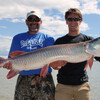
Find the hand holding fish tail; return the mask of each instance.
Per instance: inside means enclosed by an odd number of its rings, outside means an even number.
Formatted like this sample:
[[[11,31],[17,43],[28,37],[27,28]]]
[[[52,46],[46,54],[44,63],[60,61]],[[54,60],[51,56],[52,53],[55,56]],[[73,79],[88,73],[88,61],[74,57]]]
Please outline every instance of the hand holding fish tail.
[[[7,69],[11,69],[12,67],[12,66],[11,62],[8,62],[4,64],[2,63],[4,62],[8,59],[6,59],[2,57],[0,57],[0,67],[6,68]]]
[[[6,59],[2,57],[0,57],[0,67],[3,67],[3,63]]]
[[[0,56],[0,60],[5,60],[5,58],[1,57]]]
[[[3,61],[4,60],[6,59],[2,57],[1,57],[0,56],[0,67],[4,67],[1,65]]]
[[[10,69],[12,69],[12,64],[13,63],[9,62],[5,64],[4,64],[3,68]]]
[[[15,51],[9,54],[10,58],[13,58],[20,55],[26,53],[22,51]],[[12,69],[12,64],[13,63],[9,62],[5,64],[1,67],[8,69]],[[1,57],[0,56],[0,60],[8,60],[6,59],[5,59]]]

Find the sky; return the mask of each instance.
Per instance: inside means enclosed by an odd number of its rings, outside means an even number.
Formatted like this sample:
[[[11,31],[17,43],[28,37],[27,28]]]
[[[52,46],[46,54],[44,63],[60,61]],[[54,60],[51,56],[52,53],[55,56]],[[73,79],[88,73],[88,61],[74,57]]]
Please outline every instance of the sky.
[[[68,33],[68,28],[65,22],[64,16],[65,12],[66,11],[70,8],[78,8],[82,13],[83,17],[83,21],[80,26],[80,32],[87,35],[91,36],[95,38],[100,36],[100,0],[4,0],[0,0],[0,56],[5,57],[7,57],[9,51],[13,36],[17,34],[22,33],[28,31],[28,29],[25,23],[25,20],[27,12],[32,11],[32,10],[37,11],[41,14],[42,22],[43,22],[41,27],[39,31],[47,34],[49,34],[52,36],[56,39]]]

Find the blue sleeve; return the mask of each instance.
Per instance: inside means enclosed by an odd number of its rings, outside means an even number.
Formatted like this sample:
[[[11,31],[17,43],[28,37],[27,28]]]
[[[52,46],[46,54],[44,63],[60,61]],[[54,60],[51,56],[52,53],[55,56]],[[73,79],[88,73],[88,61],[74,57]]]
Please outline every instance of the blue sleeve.
[[[9,54],[14,51],[21,51],[20,44],[17,38],[15,36],[12,41],[10,49]]]

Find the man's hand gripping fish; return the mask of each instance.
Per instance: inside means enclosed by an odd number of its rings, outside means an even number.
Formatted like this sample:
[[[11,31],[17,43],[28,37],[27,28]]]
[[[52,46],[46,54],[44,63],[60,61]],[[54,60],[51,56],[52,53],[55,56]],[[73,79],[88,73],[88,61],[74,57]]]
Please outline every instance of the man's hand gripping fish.
[[[23,53],[23,51],[15,51],[10,54],[11,58],[6,59],[2,58],[1,57],[0,63],[0,67],[4,67],[6,64],[6,66],[10,64],[13,66],[7,69],[11,69],[10,70],[7,76],[8,79],[13,77],[19,73],[21,71],[26,70],[30,70],[35,69],[42,68],[40,75],[40,76],[44,76],[45,77],[48,71],[48,67],[50,64],[52,68],[53,66],[52,67],[53,62],[60,61],[62,60],[65,61],[72,63],[76,63],[86,61],[86,60],[88,61],[86,66],[85,67],[84,69],[85,71],[89,63],[89,66],[91,69],[95,55],[96,57],[100,57],[100,37],[98,38],[97,38],[93,40],[85,42],[70,44],[64,44],[51,46],[39,49],[38,50],[27,53]],[[18,56],[15,55],[18,55],[18,53],[22,54]]]

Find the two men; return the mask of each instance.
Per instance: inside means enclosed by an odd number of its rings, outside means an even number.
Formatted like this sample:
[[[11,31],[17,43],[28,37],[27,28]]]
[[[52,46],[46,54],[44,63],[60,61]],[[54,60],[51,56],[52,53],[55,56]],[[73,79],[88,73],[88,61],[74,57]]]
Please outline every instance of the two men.
[[[59,61],[49,64],[55,69],[59,69],[58,73],[57,78],[58,83],[56,87],[55,98],[55,100],[73,100],[71,99],[78,100],[91,100],[90,95],[90,89],[88,81],[88,76],[86,70],[84,72],[84,68],[87,63],[87,61],[82,62],[78,63],[67,63],[67,65],[65,61]],[[39,70],[23,71],[21,72],[18,79],[15,92],[15,100],[23,100],[27,99],[32,100],[54,100],[54,85],[51,74],[48,74],[46,78],[45,79],[43,78],[40,80],[39,74],[41,69],[37,69]],[[10,53],[17,50],[18,51],[23,51],[28,52],[44,47],[48,46],[53,45],[54,41],[54,39],[53,38],[49,36],[39,32],[39,28],[42,23],[41,18],[40,16],[33,11],[29,13],[28,12],[26,20],[26,24],[28,27],[29,31],[25,33],[19,34],[14,37],[13,40],[11,48]],[[80,34],[80,29],[79,27],[82,21],[82,16],[81,12],[77,9],[76,8],[74,9],[72,8],[65,12],[65,20],[69,30],[67,34],[65,36],[61,37],[56,40],[55,45],[61,44],[74,43],[83,42],[94,39],[81,33]],[[42,43],[42,45],[32,44],[35,42],[33,41],[37,41],[34,43]],[[51,73],[51,67],[49,70],[49,73]],[[44,83],[44,87],[43,85]]]

